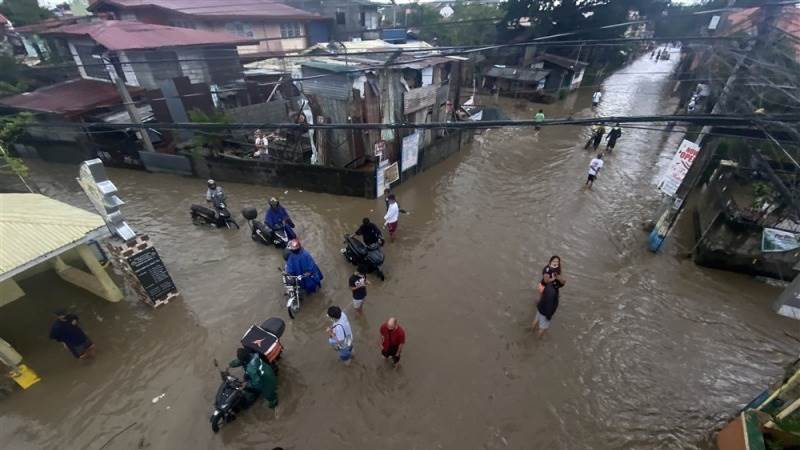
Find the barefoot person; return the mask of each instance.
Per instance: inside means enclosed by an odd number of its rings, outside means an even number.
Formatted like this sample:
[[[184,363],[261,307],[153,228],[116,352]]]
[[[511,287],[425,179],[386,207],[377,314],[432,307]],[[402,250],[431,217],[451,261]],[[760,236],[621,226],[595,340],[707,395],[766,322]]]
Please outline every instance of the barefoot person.
[[[381,338],[380,343],[382,356],[386,359],[391,358],[394,368],[398,367],[405,340],[405,331],[398,323],[397,319],[392,317],[380,326],[380,334]]]

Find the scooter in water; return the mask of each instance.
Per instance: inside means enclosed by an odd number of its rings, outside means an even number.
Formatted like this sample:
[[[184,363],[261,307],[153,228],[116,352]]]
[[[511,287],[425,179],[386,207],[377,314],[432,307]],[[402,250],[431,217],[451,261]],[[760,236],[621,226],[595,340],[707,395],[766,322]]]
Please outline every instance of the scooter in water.
[[[221,426],[233,421],[239,413],[249,407],[245,391],[246,383],[238,377],[231,375],[228,369],[220,370],[221,382],[215,397],[214,410],[210,418],[211,428],[214,433],[218,432]],[[270,318],[263,322],[260,326],[254,325],[249,328],[241,340],[242,345],[247,349],[258,354],[263,362],[270,365],[277,376],[277,362],[281,357],[283,348],[279,340],[285,329],[285,322],[279,318]],[[214,360],[215,367],[219,368],[216,360]]]
[[[277,248],[285,248],[290,240],[286,231],[284,224],[279,224],[273,227],[268,226],[257,219],[257,210],[254,208],[246,208],[242,210],[242,214],[248,221],[251,231],[251,237],[254,241],[259,242],[265,245],[273,245]]]
[[[384,261],[384,256],[378,243],[367,245],[359,239],[351,235],[344,235],[344,241],[345,247],[340,250],[348,261],[357,266],[361,265],[365,266],[367,273],[376,273],[379,278],[383,281],[385,276],[381,268]]]
[[[304,277],[303,275],[294,276],[287,273],[281,268],[277,268],[281,273],[286,296],[287,300],[286,305],[289,317],[294,320],[296,315],[299,312],[300,306],[305,293],[304,289],[302,287],[301,282]]]
[[[213,209],[200,205],[192,204],[190,208],[190,213],[192,220],[196,223],[201,222],[221,228],[226,227],[230,229],[234,228],[239,229],[239,225],[233,219],[230,212],[227,208],[224,198],[214,198],[213,201],[214,208]]]

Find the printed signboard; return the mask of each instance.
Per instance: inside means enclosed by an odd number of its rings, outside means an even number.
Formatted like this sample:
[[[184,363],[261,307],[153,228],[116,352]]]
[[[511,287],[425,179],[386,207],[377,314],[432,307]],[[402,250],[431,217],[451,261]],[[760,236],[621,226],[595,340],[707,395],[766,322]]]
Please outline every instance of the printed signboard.
[[[692,165],[700,150],[698,145],[688,140],[683,140],[668,167],[665,175],[658,187],[661,191],[670,196],[674,196],[682,182]]]

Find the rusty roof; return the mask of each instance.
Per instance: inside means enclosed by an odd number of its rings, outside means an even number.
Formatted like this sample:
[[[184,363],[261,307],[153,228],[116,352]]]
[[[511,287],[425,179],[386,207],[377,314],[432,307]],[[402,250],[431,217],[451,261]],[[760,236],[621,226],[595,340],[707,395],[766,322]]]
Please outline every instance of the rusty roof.
[[[76,79],[40,88],[34,91],[0,99],[0,105],[17,109],[59,114],[67,116],[77,116],[100,107],[121,105],[122,102],[114,85],[109,82],[85,79]],[[140,92],[140,88],[128,87],[132,94]]]
[[[544,53],[536,56],[536,61],[545,61],[570,70],[578,70],[587,67],[589,64],[585,62],[573,60],[573,59],[547,53]]]
[[[728,36],[740,33],[745,33],[752,34],[756,32],[756,26],[764,20],[764,13],[762,7],[752,7],[738,10],[728,15],[727,20],[727,26],[720,34],[724,36]],[[800,29],[800,8],[793,5],[787,5],[782,8],[775,22],[775,27],[790,37],[790,44],[794,49],[796,54],[796,58],[800,59]]]
[[[206,31],[128,21],[110,20],[101,20],[95,22],[63,26],[53,30],[45,31],[44,35],[57,35],[88,36],[106,48],[113,51],[206,45],[233,45],[252,42],[254,39],[246,39],[227,33]]]
[[[214,19],[235,18],[241,18],[267,20],[283,20],[287,19],[300,20],[329,20],[317,14],[299,9],[271,0],[130,0],[97,0],[88,9],[95,12],[105,6],[112,8],[128,9],[145,8],[149,7],[173,11],[180,14]]]

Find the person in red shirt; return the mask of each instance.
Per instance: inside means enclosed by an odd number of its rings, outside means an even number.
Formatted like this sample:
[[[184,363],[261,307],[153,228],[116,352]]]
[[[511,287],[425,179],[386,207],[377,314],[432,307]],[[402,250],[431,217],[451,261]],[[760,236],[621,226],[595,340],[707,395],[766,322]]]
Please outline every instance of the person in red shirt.
[[[384,358],[387,359],[391,357],[395,368],[399,367],[399,362],[403,347],[405,343],[405,333],[403,328],[398,323],[397,319],[392,317],[387,320],[380,328],[381,342],[381,352]]]

